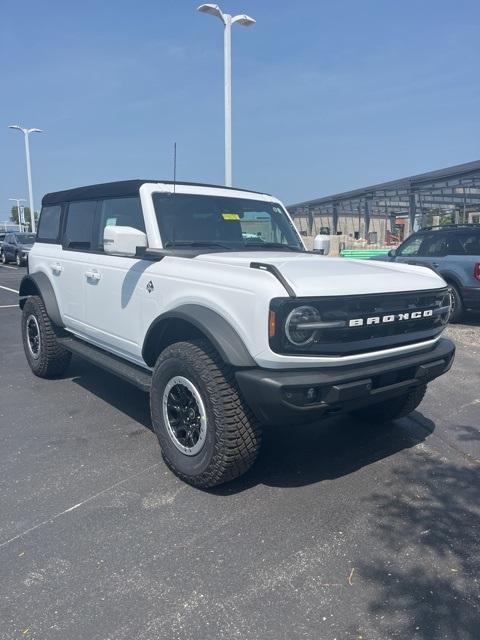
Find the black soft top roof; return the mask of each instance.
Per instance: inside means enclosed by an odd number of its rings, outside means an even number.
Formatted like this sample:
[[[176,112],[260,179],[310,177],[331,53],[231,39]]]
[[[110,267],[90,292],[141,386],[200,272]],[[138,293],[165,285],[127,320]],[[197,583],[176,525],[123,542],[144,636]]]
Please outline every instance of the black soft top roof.
[[[154,183],[173,184],[172,180],[156,180],[136,179],[132,180],[121,181],[85,186],[46,194],[42,200],[42,206],[49,206],[66,202],[102,198],[123,197],[137,195],[141,186],[146,183]],[[261,192],[252,191],[235,187],[227,187],[220,185],[207,184],[181,181],[177,181],[176,184],[196,186],[203,186],[244,191],[261,194]]]

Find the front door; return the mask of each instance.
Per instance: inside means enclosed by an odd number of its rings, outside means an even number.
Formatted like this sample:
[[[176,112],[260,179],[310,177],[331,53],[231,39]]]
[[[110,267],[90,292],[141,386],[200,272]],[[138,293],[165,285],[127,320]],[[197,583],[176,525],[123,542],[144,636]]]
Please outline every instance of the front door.
[[[132,227],[146,232],[139,197],[109,198],[99,202],[97,216],[96,235],[94,239],[95,253],[91,255],[85,278],[86,304],[86,316],[85,321],[88,337],[97,344],[137,361],[141,361],[141,351],[143,342],[141,332],[141,316],[142,302],[149,294],[147,286],[149,279],[146,272],[153,262],[132,257],[114,256],[103,252],[103,235],[105,227],[111,225]]]
[[[447,254],[447,238],[445,233],[440,230],[436,230],[426,233],[415,235],[408,239],[399,249],[397,253],[396,260],[397,261],[420,266],[425,266],[437,270],[440,264],[440,260]]]
[[[409,237],[397,250],[395,257],[395,262],[400,262],[408,264],[419,264],[419,256],[424,237],[422,234],[416,234]]]

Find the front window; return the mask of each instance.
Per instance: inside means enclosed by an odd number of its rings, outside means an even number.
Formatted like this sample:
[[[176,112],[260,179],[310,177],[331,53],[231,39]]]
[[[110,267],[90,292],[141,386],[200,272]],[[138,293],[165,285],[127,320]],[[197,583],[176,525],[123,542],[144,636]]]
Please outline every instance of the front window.
[[[210,246],[226,250],[264,250],[268,249],[305,251],[293,225],[283,209],[279,204],[271,202],[231,197],[164,193],[154,193],[153,198],[157,219],[164,247]]]
[[[398,256],[414,256],[418,255],[420,247],[423,241],[423,237],[419,235],[415,235],[417,236],[412,236],[407,240],[404,243],[398,250],[397,253]]]
[[[18,244],[32,244],[34,243],[36,238],[35,234],[20,233],[15,235]]]

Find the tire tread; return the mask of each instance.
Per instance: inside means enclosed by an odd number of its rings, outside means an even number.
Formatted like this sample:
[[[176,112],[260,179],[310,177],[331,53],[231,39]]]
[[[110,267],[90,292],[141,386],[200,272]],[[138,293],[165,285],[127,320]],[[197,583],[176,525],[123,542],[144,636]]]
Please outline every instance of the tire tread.
[[[194,477],[185,475],[177,469],[164,450],[163,456],[168,466],[183,480],[197,487],[208,488],[227,482],[245,473],[255,463],[261,443],[261,430],[251,411],[242,400],[235,379],[233,369],[223,362],[214,348],[205,340],[193,340],[189,342],[180,342],[172,344],[161,353],[156,366],[160,367],[165,360],[172,358],[179,358],[193,366],[206,384],[211,399],[217,427],[221,425],[221,437],[216,438],[214,455],[210,464],[204,472]]]
[[[70,363],[71,353],[59,344],[54,326],[49,317],[42,299],[40,296],[30,296],[26,301],[23,308],[22,319],[22,333],[25,351],[27,359],[34,374],[43,378],[54,378],[62,375]],[[26,339],[26,331],[25,326],[26,318],[30,315],[35,315],[39,324],[41,336],[41,346],[42,352],[39,360],[33,360],[29,355]]]

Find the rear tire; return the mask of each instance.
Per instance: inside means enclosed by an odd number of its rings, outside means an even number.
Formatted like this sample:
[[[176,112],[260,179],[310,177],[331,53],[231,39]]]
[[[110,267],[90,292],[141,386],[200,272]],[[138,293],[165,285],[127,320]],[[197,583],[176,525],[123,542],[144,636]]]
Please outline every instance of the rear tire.
[[[378,422],[386,422],[405,417],[417,408],[423,399],[427,388],[426,384],[415,388],[406,394],[401,396],[380,402],[351,412],[355,416],[363,420],[370,420]]]
[[[7,261],[5,253],[2,250],[1,255],[1,260],[2,264],[7,264],[8,261]]]
[[[17,266],[18,267],[22,266],[22,260],[20,254],[17,253],[15,256],[15,262]]]
[[[460,321],[463,317],[464,313],[464,306],[462,298],[456,286],[452,284],[449,284],[449,288],[452,301],[452,310],[450,316],[449,323],[456,323]]]
[[[226,365],[208,342],[203,340],[171,344],[160,354],[153,372],[150,399],[152,422],[159,441],[166,464],[183,481],[200,488],[208,488],[227,482],[245,473],[255,462],[261,443],[261,431],[250,410],[243,403],[236,384],[232,368]]]
[[[22,311],[22,335],[25,354],[32,372],[40,378],[52,378],[57,377],[64,373],[71,360],[71,353],[58,343],[53,324],[48,316],[42,299],[38,296],[32,296],[27,298]]]

